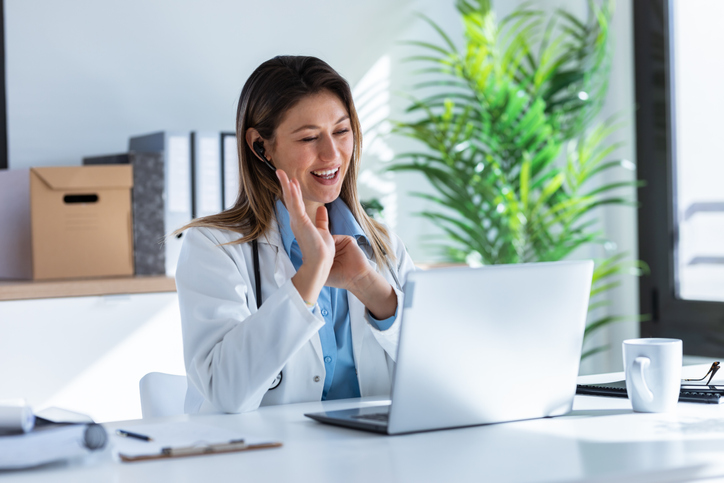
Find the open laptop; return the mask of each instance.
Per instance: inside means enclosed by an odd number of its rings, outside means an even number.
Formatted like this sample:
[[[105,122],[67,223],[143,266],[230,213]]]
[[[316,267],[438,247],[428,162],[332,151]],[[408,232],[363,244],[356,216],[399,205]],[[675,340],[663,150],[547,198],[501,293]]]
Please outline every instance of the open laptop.
[[[392,387],[391,404],[308,414],[304,416],[326,423],[389,434],[397,434],[468,426],[561,415],[571,410],[575,393],[594,263],[589,260],[414,271],[406,281],[400,340]]]

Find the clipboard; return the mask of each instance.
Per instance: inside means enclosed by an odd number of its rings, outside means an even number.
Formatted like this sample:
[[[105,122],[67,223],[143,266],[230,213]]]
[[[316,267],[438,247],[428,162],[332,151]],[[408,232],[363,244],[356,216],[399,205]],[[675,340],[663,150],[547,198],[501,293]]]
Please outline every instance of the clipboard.
[[[236,440],[223,443],[199,445],[174,448],[170,447],[162,448],[161,453],[148,454],[131,456],[119,453],[120,460],[127,463],[134,462],[165,459],[228,453],[255,450],[282,447],[282,442],[270,442],[254,444],[248,444],[241,440]]]

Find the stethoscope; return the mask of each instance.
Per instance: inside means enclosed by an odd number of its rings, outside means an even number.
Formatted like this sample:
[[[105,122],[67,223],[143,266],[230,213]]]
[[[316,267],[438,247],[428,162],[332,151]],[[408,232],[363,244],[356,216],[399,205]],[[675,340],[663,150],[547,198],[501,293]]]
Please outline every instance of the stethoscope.
[[[259,256],[258,243],[256,239],[251,241],[254,260],[255,289],[257,310],[259,310],[262,304],[261,280]],[[399,291],[403,291],[402,290],[398,277],[392,267],[387,254],[383,251],[386,265]],[[270,390],[276,389],[281,383],[283,379],[283,371],[280,372],[273,381],[269,389]]]

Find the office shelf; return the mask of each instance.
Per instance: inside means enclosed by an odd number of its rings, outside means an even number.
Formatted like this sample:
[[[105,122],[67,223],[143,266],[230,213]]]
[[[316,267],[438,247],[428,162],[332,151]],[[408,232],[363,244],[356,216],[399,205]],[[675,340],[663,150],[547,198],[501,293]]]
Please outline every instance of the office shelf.
[[[121,277],[94,279],[59,280],[39,281],[17,280],[0,280],[0,301],[89,296],[170,292],[176,292],[175,279],[164,276],[138,276],[136,277]],[[464,264],[431,263],[427,264],[416,264],[419,269],[429,269],[464,266]]]
[[[175,292],[175,279],[164,276],[138,276],[136,277],[121,277],[94,279],[36,281],[0,280],[0,301],[20,300],[50,298],[76,297],[106,295],[152,293],[163,292]]]

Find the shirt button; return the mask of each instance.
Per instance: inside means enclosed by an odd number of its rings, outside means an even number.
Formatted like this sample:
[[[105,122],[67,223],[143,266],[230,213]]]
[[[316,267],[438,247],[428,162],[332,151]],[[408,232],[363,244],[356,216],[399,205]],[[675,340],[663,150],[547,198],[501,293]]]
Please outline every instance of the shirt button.
[[[333,359],[329,356],[325,356],[324,358],[324,362],[326,363],[330,363],[332,360]]]
[[[324,308],[321,312],[323,316],[327,316],[328,315],[328,311],[325,309]]]
[[[313,380],[315,381],[313,382],[318,382],[320,381],[320,377],[318,376],[314,376]]]

